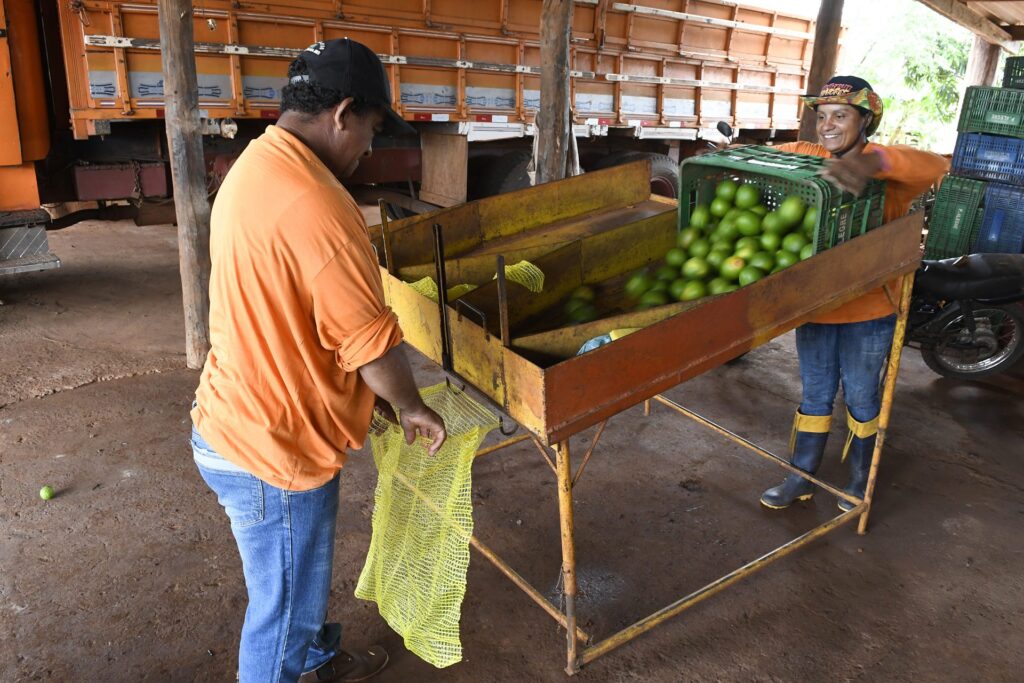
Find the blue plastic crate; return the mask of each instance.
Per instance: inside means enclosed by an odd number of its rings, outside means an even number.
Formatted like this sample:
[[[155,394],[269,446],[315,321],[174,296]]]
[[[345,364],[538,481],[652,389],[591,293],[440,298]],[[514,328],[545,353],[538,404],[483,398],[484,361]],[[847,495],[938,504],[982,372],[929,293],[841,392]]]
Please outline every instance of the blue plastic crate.
[[[954,153],[952,164],[953,172],[957,175],[1017,185],[1024,185],[1024,140],[976,133],[961,133],[958,138]]]
[[[974,245],[974,251],[978,253],[1024,253],[1024,188],[1003,185],[992,183],[986,188],[984,212],[981,227]]]

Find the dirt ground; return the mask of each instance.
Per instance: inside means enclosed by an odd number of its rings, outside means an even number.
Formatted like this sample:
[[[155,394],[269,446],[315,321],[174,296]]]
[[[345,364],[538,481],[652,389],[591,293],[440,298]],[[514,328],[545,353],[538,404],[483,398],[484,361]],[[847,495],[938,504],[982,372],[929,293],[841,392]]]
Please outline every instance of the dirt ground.
[[[174,230],[88,222],[50,235],[62,269],[0,280],[0,670],[0,681],[231,681],[245,600],[240,565],[226,519],[191,463],[187,411],[199,373],[184,369],[182,318]],[[905,357],[869,535],[861,537],[848,528],[822,539],[585,668],[579,681],[1018,681],[1024,666],[1024,541],[1024,373],[972,385],[937,378],[912,350]],[[576,492],[581,626],[600,638],[743,564],[837,513],[827,494],[787,511],[769,512],[756,502],[762,489],[779,481],[781,471],[690,421],[657,407],[647,419],[637,407],[612,420]],[[403,649],[400,638],[353,591],[369,541],[375,466],[366,451],[353,454],[343,473],[331,615],[345,622],[349,644],[385,643],[393,659],[380,681],[563,681],[564,636],[546,615],[476,553],[471,562],[461,628],[466,661],[442,671],[434,669]],[[476,533],[554,600],[560,560],[554,476],[528,441],[478,460],[473,470]],[[740,360],[674,389],[667,395],[778,453],[784,451],[799,390],[792,337],[782,337]],[[844,486],[846,473],[838,461],[844,422],[836,419],[823,476]],[[413,362],[423,384],[440,380],[438,370],[418,355]],[[58,490],[48,503],[37,496],[44,483]],[[580,454],[589,432],[572,443]]]

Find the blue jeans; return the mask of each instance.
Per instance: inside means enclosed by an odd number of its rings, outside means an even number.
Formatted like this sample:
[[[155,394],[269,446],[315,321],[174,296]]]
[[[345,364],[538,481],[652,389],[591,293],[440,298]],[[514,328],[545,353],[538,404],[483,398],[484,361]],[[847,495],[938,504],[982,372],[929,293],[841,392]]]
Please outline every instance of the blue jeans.
[[[806,415],[819,416],[832,415],[834,401],[841,380],[843,388],[844,401],[851,415],[859,422],[868,422],[880,414],[880,378],[892,342],[896,317],[892,316],[863,322],[838,324],[806,324],[796,330],[796,341],[803,391],[800,412]]]
[[[336,520],[338,508],[339,476],[317,489],[295,492],[273,487],[219,456],[193,427],[191,443],[198,470],[225,510],[241,557],[249,601],[241,634],[238,669],[240,683],[272,683],[295,682],[302,673],[314,670],[331,659],[337,653],[341,635],[340,624],[325,624],[331,581]]]

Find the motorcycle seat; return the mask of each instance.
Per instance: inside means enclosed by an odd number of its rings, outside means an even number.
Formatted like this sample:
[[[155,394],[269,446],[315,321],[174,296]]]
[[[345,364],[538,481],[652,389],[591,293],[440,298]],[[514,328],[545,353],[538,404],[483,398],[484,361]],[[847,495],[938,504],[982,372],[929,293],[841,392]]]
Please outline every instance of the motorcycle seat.
[[[915,289],[948,300],[974,299],[983,300],[1000,300],[1024,297],[1024,254],[973,254],[949,259],[922,262],[915,280]]]

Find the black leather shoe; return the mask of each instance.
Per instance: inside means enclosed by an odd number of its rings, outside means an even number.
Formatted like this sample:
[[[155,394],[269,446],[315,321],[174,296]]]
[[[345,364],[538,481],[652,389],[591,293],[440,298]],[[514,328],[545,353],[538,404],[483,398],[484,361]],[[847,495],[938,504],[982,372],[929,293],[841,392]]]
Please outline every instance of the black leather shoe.
[[[347,683],[366,680],[379,673],[388,663],[389,658],[385,649],[379,645],[375,645],[362,652],[353,652],[339,651],[330,661],[313,671],[302,674],[299,679],[299,683]]]

